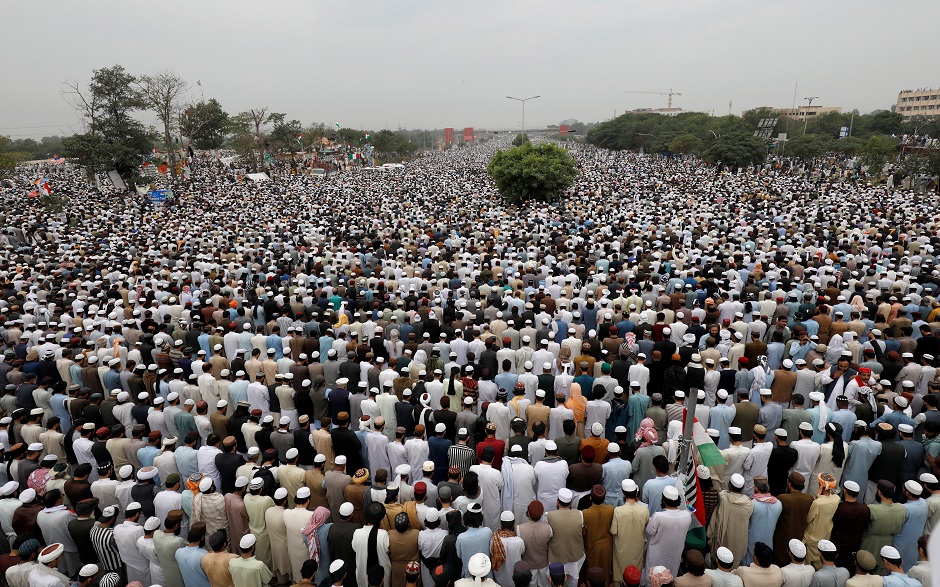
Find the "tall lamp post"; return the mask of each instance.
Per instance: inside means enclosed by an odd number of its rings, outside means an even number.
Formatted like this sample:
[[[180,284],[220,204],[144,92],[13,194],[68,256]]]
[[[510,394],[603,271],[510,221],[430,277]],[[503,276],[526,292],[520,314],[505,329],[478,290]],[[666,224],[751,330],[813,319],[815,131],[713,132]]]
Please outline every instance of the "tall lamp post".
[[[803,136],[805,136],[806,131],[807,127],[808,117],[808,109],[811,108],[813,101],[819,98],[818,96],[813,96],[804,98],[808,102],[807,109],[804,113],[804,123]]]
[[[540,95],[530,97],[526,98],[520,98],[509,96],[505,96],[509,99],[514,100],[521,102],[522,106],[522,135],[525,136],[525,104],[527,101],[535,99],[540,97]]]

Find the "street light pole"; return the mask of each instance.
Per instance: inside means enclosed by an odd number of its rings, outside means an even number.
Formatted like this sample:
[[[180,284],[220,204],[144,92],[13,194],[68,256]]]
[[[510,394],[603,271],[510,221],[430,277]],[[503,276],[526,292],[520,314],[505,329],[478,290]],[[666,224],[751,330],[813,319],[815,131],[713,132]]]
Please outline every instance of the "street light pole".
[[[529,97],[524,99],[510,96],[505,96],[509,99],[515,100],[521,102],[522,106],[522,134],[525,138],[525,104],[528,100],[532,100],[540,97],[540,95]]]
[[[805,136],[807,127],[808,117],[808,111],[804,111],[804,123],[803,136]],[[803,98],[808,102],[807,109],[811,107],[813,101],[819,97],[817,96]]]

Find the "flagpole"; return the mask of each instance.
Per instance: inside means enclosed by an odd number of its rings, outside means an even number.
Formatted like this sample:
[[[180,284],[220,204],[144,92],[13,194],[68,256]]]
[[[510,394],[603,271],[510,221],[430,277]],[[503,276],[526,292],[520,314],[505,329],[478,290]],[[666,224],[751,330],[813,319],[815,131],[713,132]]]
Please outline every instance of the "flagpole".
[[[698,391],[695,387],[689,389],[686,399],[686,414],[684,423],[678,463],[684,468],[688,460],[688,456],[693,442],[693,429]]]

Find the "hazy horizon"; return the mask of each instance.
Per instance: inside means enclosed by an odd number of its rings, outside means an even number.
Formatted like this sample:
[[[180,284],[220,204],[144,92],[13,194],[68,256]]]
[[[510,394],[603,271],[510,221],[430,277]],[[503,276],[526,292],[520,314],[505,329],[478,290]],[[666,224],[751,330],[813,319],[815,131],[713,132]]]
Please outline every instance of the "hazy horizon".
[[[919,33],[916,22],[933,22],[940,14],[940,3],[915,0],[902,6],[870,0],[812,3],[802,0],[773,5],[739,0],[705,3],[688,0],[637,5],[609,0],[563,3],[557,0],[506,2],[486,0],[470,4],[365,1],[339,4],[286,0],[262,4],[240,0],[166,1],[157,9],[143,5],[106,0],[51,4],[38,11],[34,2],[11,0],[4,3],[7,46],[20,48],[7,65],[8,90],[0,98],[0,133],[17,138],[81,133],[81,120],[61,96],[66,80],[88,81],[93,69],[119,64],[135,75],[171,69],[189,81],[191,99],[216,98],[230,114],[261,105],[308,125],[320,122],[370,130],[405,128],[519,128],[521,106],[505,96],[542,96],[526,104],[526,127],[542,127],[568,119],[597,122],[636,108],[667,106],[667,97],[624,92],[674,89],[673,107],[722,115],[765,106],[790,107],[797,81],[796,104],[818,95],[813,104],[867,112],[892,107],[900,90],[940,85],[924,56],[932,53],[933,35]],[[141,113],[141,118],[151,124],[154,117]]]

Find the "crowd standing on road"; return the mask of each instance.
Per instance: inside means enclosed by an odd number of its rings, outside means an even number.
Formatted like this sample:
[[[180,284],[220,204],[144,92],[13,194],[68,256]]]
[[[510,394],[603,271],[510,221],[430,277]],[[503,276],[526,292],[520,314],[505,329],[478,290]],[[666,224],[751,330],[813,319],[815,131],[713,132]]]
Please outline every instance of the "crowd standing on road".
[[[89,188],[80,168],[43,171],[53,190],[69,198],[59,214],[24,196],[36,172],[22,168],[2,191],[0,249],[0,450],[0,583],[12,586],[258,587],[263,585],[404,586],[915,587],[931,583],[926,541],[940,518],[940,376],[939,218],[931,199],[866,184],[833,170],[816,178],[774,168],[721,171],[702,163],[575,147],[580,177],[560,202],[509,208],[484,174],[492,145],[425,155],[397,171],[310,177],[287,168],[272,170],[270,182],[254,183],[211,161],[197,160],[173,201],[159,208],[134,195]],[[683,422],[690,406],[705,433],[694,441],[701,512],[688,505],[682,482]],[[702,463],[709,449],[721,458]]]

